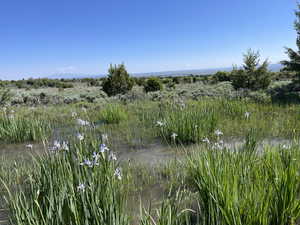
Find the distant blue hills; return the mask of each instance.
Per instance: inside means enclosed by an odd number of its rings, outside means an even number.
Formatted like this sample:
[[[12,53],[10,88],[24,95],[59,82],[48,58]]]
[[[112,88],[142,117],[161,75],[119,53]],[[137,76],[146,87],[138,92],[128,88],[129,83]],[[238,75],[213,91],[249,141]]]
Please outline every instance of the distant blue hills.
[[[193,74],[194,75],[204,75],[213,74],[219,71],[231,71],[232,67],[222,67],[220,68],[199,69],[189,70],[185,70],[167,71],[157,72],[137,73],[131,73],[132,76],[137,77],[161,76],[185,76]],[[105,74],[99,74],[94,75],[88,74],[63,73],[61,74],[56,74],[48,76],[47,77],[47,78],[54,79],[62,79],[62,78],[66,79],[70,79],[93,78],[99,78],[104,77],[107,75]],[[282,68],[282,64],[270,64],[269,69],[273,72],[278,72]]]

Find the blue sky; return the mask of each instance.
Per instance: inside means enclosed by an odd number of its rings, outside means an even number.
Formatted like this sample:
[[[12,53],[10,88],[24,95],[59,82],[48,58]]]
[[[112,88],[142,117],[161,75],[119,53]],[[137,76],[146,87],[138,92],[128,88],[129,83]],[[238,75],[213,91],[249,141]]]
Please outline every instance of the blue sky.
[[[0,79],[15,79],[32,76],[34,77],[60,73],[78,73],[101,74],[106,73],[109,63],[125,63],[129,72],[146,72],[224,67],[242,63],[242,53],[249,48],[260,50],[262,57],[267,57],[273,64],[287,57],[284,53],[284,46],[295,47],[296,34],[293,28],[294,14],[296,7],[296,0],[144,0],[50,0],[46,1],[36,0],[11,0],[0,2]]]

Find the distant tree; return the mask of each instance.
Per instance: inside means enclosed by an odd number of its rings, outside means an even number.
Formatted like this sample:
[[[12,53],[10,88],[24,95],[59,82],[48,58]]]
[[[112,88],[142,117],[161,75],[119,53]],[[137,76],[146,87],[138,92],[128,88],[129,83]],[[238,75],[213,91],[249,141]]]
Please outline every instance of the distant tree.
[[[175,76],[177,77],[173,77],[173,82],[176,84],[180,84],[180,80],[181,81],[179,77]]]
[[[300,79],[300,5],[298,2],[298,11],[295,11],[296,19],[294,23],[294,26],[297,33],[296,44],[298,49],[296,50],[295,50],[285,47],[287,56],[288,54],[289,60],[285,60],[281,61],[281,64],[285,67],[281,70],[286,71],[293,71],[297,73],[297,77],[296,75],[298,82]]]
[[[103,81],[102,86],[103,91],[107,93],[108,96],[111,96],[119,94],[124,94],[130,90],[132,89],[134,82],[132,78],[131,79],[123,63],[119,65],[110,65],[110,67],[108,71],[108,77]]]
[[[220,71],[216,72],[213,76],[213,80],[217,82],[229,81],[231,80],[230,75],[230,73],[225,71]]]
[[[150,92],[159,91],[163,89],[163,86],[159,78],[153,77],[154,78],[149,78],[146,82],[144,86],[145,93],[146,92]]]
[[[261,65],[260,62],[260,55],[258,51],[256,52],[250,49],[246,52],[248,53],[244,54],[244,64],[243,64],[241,69],[234,67],[232,73],[231,71],[231,76],[232,84],[236,89],[241,88],[245,88],[255,90],[267,88],[271,82],[271,74],[268,70],[268,66],[269,64],[268,60],[265,60]]]

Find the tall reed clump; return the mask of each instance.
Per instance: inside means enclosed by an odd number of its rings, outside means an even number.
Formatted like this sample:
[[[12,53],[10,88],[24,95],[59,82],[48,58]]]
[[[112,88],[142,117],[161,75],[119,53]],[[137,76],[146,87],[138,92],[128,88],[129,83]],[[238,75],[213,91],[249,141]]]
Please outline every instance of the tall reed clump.
[[[128,117],[128,115],[126,111],[122,105],[114,104],[109,104],[108,106],[101,111],[100,118],[103,121],[108,124],[118,124],[122,121],[126,120]]]
[[[159,208],[155,210],[156,214],[155,215],[151,215],[151,206],[147,211],[143,209],[141,209],[141,214],[142,216],[140,225],[190,225],[192,220],[191,221],[191,216],[193,212],[192,210],[188,209],[182,209],[184,204],[182,192],[178,191],[175,196],[165,199],[161,204]]]
[[[215,112],[210,110],[201,109],[196,105],[191,105],[184,108],[176,107],[164,114],[164,117],[160,120],[156,121],[156,124],[159,136],[165,139],[170,143],[188,144],[193,143],[197,143],[206,137],[212,135],[215,130],[217,126],[218,118]]]
[[[190,158],[187,165],[188,177],[190,179],[198,194],[198,201],[201,209],[200,212],[201,224],[212,225],[240,225],[245,224],[249,225],[253,224],[266,225],[290,225],[295,224],[300,218],[300,202],[299,198],[300,182],[299,170],[300,166],[298,162],[300,158],[299,147],[286,149],[287,148],[275,149],[269,148],[260,153],[252,150],[254,149],[248,145],[243,149],[237,151],[214,149],[205,150],[199,153]]]
[[[17,142],[32,141],[36,141],[41,140],[49,135],[51,130],[51,126],[48,121],[44,120],[41,118],[26,117],[22,116],[5,115],[0,118],[0,141],[10,142],[14,143]]]
[[[87,141],[82,134],[77,136],[79,140],[75,141],[70,144],[66,142],[60,143],[56,142],[49,155],[37,159],[35,172],[24,182],[23,188],[15,193],[9,192],[8,202],[10,207],[12,218],[12,224],[19,225],[40,225],[44,224],[55,225],[65,224],[80,225],[92,224],[99,225],[128,225],[128,218],[124,212],[125,198],[122,182],[122,173],[121,169],[117,167],[116,156],[104,145],[95,140]]]

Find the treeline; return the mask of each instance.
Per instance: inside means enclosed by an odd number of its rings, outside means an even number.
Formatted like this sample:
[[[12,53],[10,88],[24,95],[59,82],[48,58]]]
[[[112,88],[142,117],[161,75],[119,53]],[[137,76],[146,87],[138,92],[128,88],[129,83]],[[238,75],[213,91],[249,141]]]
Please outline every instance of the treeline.
[[[73,88],[74,86],[71,80],[57,79],[40,78],[36,79],[31,78],[26,80],[25,79],[21,80],[1,81],[0,82],[0,86],[3,87],[8,87],[27,88],[45,88],[49,87],[62,88]]]
[[[197,75],[197,74],[170,76],[148,77],[132,77],[133,84],[140,86],[146,86],[148,80],[155,86],[160,86],[162,84],[168,88],[175,88],[175,84],[184,84],[200,82],[210,84],[227,81],[233,82],[233,74],[237,71],[233,70],[234,71],[219,71],[214,74],[205,74]],[[104,78],[100,78],[64,79],[55,79],[41,78],[35,79],[31,78],[27,80],[10,80],[12,81],[4,80],[0,81],[0,87],[6,87],[29,88],[45,88],[49,87],[62,88],[73,88],[75,83],[84,83],[88,86],[102,86],[102,82],[107,79],[103,77]],[[269,72],[270,74],[271,80],[277,81],[282,80],[291,80],[295,78],[296,74],[295,72],[282,71],[280,72]],[[153,84],[158,80],[160,84]]]

